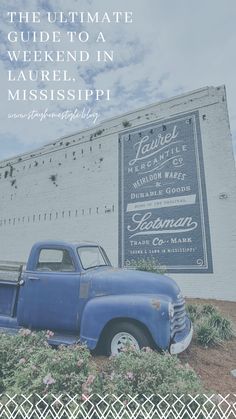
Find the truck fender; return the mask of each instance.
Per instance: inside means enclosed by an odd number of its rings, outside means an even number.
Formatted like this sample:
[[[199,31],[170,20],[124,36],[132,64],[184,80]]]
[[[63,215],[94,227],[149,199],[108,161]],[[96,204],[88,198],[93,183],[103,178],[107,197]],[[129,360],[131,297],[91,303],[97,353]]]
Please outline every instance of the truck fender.
[[[164,350],[168,349],[170,342],[170,326],[168,312],[168,301],[157,295],[135,295],[112,295],[97,297],[89,300],[84,308],[81,321],[80,334],[80,341],[86,344],[90,350],[95,349],[103,330],[110,321],[119,319],[134,320],[139,322],[145,326],[148,330],[158,348]]]

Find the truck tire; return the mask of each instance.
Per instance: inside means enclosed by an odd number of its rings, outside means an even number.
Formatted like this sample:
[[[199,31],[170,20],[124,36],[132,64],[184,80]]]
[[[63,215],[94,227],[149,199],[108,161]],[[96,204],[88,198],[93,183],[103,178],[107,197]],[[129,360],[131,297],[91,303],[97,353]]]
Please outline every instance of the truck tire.
[[[129,322],[122,322],[111,325],[106,334],[105,339],[105,347],[107,355],[117,355],[124,350],[127,344],[129,344],[135,348],[135,349],[140,350],[141,348],[150,346],[150,341],[147,335],[144,330],[140,327],[136,325]]]

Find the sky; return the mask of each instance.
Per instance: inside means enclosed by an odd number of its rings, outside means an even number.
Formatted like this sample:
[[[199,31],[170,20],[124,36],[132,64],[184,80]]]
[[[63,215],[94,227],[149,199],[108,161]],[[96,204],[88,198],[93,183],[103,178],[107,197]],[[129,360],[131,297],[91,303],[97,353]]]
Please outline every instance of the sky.
[[[111,117],[184,93],[207,86],[226,85],[228,105],[234,152],[236,156],[236,54],[235,50],[236,38],[236,0],[230,0],[145,0],[66,0],[2,0],[0,4],[1,21],[0,46],[0,89],[1,93],[0,112],[0,160],[37,148],[56,139],[95,125],[93,118],[87,119],[78,118],[74,120],[46,119],[42,121],[36,118],[32,120],[7,118],[9,114],[27,114],[33,110],[40,112],[48,111],[56,113],[77,108],[80,112],[85,111],[98,114],[97,124]],[[8,89],[59,89],[111,89],[111,101],[85,102],[29,101],[8,101]],[[46,11],[62,11],[66,14],[70,11],[109,12],[118,11],[133,11],[133,23],[87,24],[49,24],[46,18]],[[88,50],[91,57],[91,61],[80,63],[35,63],[9,62],[7,49],[24,50]],[[34,82],[24,81],[8,82],[8,69],[14,70],[14,75],[23,70],[27,74],[28,70],[46,70],[65,69],[75,82],[38,81]],[[11,44],[7,38],[9,31],[61,31],[61,44],[49,42],[45,44],[38,42],[23,43],[19,41]],[[42,15],[40,24],[31,24],[9,23],[7,17],[8,11],[40,11]],[[94,59],[98,45],[95,40],[101,30],[107,42],[99,44],[99,49],[114,50],[114,62],[99,63]],[[65,33],[69,30],[78,32],[87,30],[90,39],[85,43],[78,42],[70,43]]]

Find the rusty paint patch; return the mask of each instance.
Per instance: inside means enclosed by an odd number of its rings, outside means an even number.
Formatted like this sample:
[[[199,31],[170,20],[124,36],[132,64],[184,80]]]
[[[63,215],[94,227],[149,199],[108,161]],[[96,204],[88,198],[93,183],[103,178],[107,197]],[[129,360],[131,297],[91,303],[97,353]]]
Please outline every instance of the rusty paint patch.
[[[161,304],[160,300],[154,299],[151,301],[151,304],[155,309],[159,310],[161,305]]]

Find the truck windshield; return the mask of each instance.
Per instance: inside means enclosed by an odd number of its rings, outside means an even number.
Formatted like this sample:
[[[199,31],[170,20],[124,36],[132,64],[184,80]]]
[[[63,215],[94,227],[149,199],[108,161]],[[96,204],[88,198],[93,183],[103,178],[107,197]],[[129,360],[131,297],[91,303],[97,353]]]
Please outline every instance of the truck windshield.
[[[84,246],[86,247],[81,247],[77,248],[77,250],[83,269],[85,269],[94,268],[100,266],[110,266],[110,263],[104,251],[100,247],[92,246]]]

